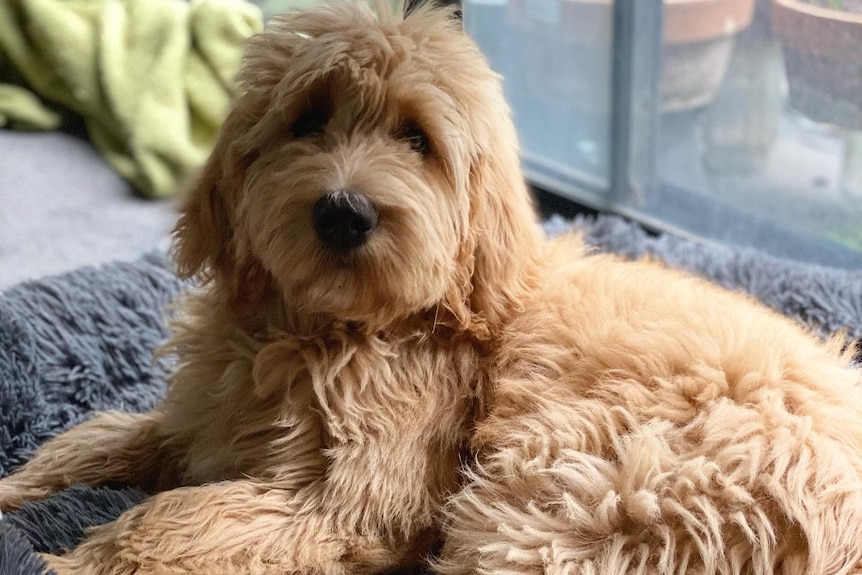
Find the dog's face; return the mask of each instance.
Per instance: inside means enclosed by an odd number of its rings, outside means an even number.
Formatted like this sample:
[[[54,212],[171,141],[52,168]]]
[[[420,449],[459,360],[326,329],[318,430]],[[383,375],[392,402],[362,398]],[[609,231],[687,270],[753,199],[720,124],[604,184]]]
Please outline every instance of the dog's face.
[[[447,10],[420,9],[402,21],[380,22],[366,8],[338,3],[322,11],[284,17],[251,42],[241,77],[244,92],[224,125],[217,147],[193,191],[177,229],[177,255],[181,270],[190,275],[205,269],[242,301],[253,302],[264,291],[275,291],[304,314],[326,314],[345,321],[370,321],[381,325],[421,310],[442,307],[460,317],[472,294],[478,260],[518,258],[518,253],[480,254],[480,235],[497,250],[513,252],[509,238],[519,226],[509,220],[531,217],[518,169],[515,139],[498,80]],[[497,199],[485,197],[491,188]]]

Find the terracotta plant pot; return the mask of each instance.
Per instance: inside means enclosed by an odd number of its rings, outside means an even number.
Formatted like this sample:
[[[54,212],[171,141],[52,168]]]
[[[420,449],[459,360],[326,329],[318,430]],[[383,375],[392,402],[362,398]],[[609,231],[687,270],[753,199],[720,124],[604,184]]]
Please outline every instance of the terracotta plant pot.
[[[835,124],[853,130],[862,130],[862,14],[819,7],[799,0],[772,0],[772,19],[774,33],[782,42],[789,88],[791,105],[813,120]]]
[[[509,5],[509,19],[512,26],[524,34],[526,42],[525,56],[530,59],[529,68],[535,72],[531,81],[550,98],[562,98],[581,108],[606,111],[607,102],[595,102],[594,82],[610,83],[610,57],[613,11],[612,0],[510,0]],[[678,111],[696,108],[709,103],[721,83],[732,51],[735,36],[751,23],[755,0],[664,0],[664,23],[661,90],[663,111]],[[548,62],[553,62],[554,72],[550,74],[547,68]]]

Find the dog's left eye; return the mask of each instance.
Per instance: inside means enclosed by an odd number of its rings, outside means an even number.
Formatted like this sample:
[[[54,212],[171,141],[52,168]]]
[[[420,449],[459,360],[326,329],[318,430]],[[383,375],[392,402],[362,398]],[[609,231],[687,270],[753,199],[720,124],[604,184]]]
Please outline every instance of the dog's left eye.
[[[295,138],[301,138],[311,136],[319,135],[323,133],[327,120],[326,114],[322,110],[316,109],[312,109],[299,116],[294,122],[291,131]]]
[[[398,137],[405,142],[416,152],[422,155],[427,155],[430,150],[430,145],[428,137],[422,129],[416,126],[408,126],[399,131]]]

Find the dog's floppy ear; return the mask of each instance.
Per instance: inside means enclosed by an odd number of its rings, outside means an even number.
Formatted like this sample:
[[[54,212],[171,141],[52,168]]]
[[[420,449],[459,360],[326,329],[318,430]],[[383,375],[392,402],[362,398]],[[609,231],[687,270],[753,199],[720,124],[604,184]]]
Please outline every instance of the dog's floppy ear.
[[[184,278],[197,277],[204,280],[227,276],[235,272],[236,264],[234,229],[234,211],[244,184],[245,174],[254,159],[254,152],[248,140],[256,115],[250,112],[247,97],[240,97],[224,121],[214,148],[204,166],[192,180],[187,190],[181,210],[181,215],[174,229],[173,254],[178,273]]]
[[[174,231],[173,255],[179,275],[184,278],[197,277],[208,279],[217,271],[230,265],[229,247],[232,243],[232,235],[230,219],[221,190],[223,175],[222,162],[223,153],[216,147],[203,168],[194,178],[187,190],[180,217]]]
[[[480,337],[505,323],[523,304],[534,282],[534,276],[541,256],[542,234],[533,204],[521,171],[514,128],[502,121],[486,131],[490,136],[472,158],[469,174],[470,211],[467,236],[462,243],[459,259],[460,276],[456,281],[466,290],[458,301],[449,296],[447,305],[462,326]]]
[[[459,270],[453,286],[460,286],[446,296],[446,305],[456,320],[458,328],[469,331],[479,339],[489,337],[520,309],[533,285],[541,256],[542,235],[532,203],[520,170],[516,154],[507,154],[503,147],[501,154],[487,149],[475,158],[470,170],[470,208],[467,238],[462,243],[459,257]]]
[[[250,254],[239,253],[237,246],[235,213],[244,185],[246,172],[254,160],[255,154],[248,137],[256,117],[250,110],[248,100],[241,97],[223,124],[218,140],[209,158],[187,191],[180,217],[174,231],[174,243],[172,252],[179,274],[186,278],[196,277],[206,282],[215,281],[226,291],[237,309],[251,308],[266,288],[268,276]]]
[[[508,138],[497,134],[492,145],[480,151],[473,161],[470,171],[470,211],[469,238],[463,247],[471,253],[461,255],[463,261],[469,261],[469,294],[467,301],[474,329],[483,324],[489,329],[499,326],[519,308],[531,288],[541,253],[542,235],[532,201],[523,178],[513,132]],[[505,127],[501,126],[499,131],[506,133]]]

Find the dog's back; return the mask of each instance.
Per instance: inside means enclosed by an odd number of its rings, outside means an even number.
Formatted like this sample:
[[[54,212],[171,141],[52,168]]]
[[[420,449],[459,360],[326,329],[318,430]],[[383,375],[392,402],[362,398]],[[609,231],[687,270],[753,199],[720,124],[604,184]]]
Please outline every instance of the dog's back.
[[[474,441],[482,463],[465,490],[454,498],[445,566],[446,572],[484,571],[586,573],[855,573],[862,567],[862,372],[848,368],[849,359],[837,339],[826,346],[789,320],[742,296],[652,264],[623,262],[608,256],[575,257],[568,239],[549,249],[546,281],[523,315],[510,324],[501,346],[489,416],[478,428]],[[480,555],[466,549],[485,548]]]

